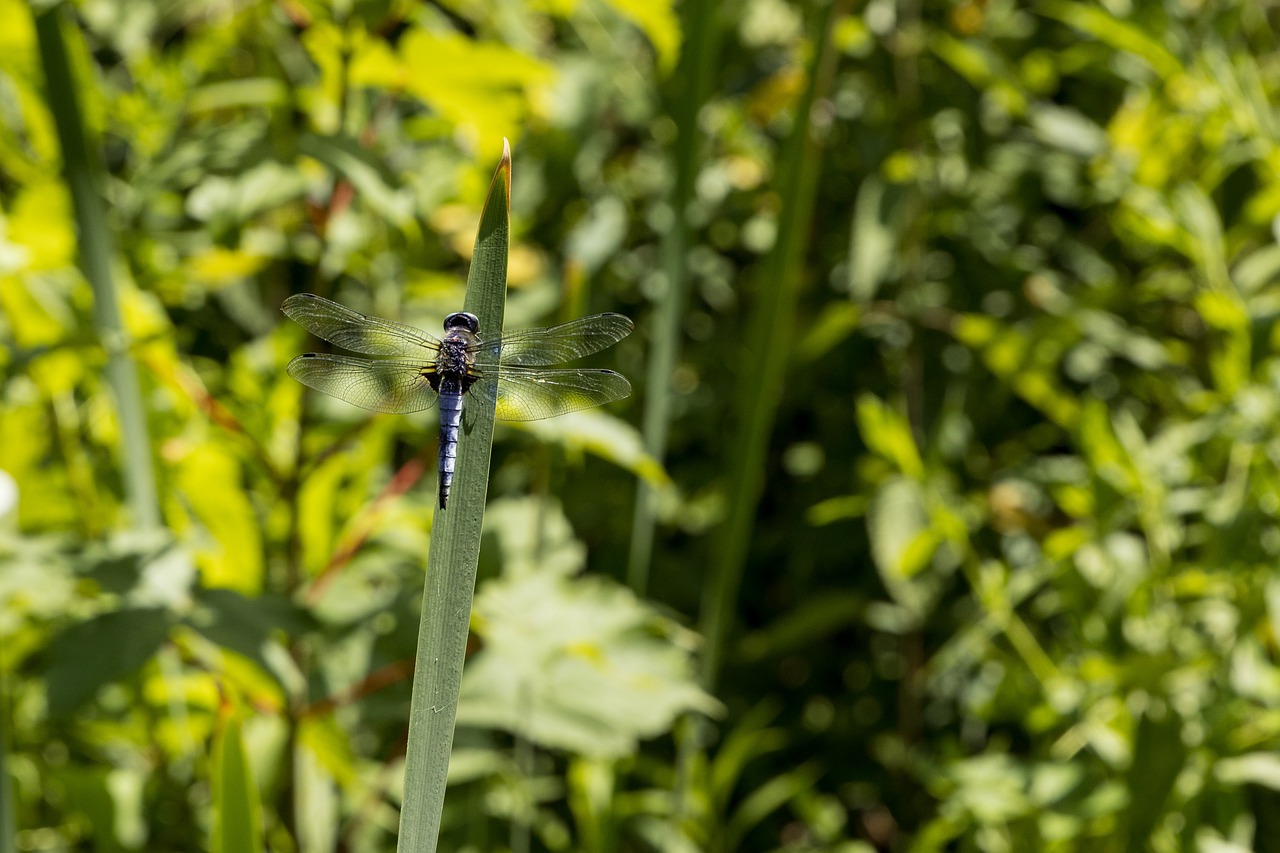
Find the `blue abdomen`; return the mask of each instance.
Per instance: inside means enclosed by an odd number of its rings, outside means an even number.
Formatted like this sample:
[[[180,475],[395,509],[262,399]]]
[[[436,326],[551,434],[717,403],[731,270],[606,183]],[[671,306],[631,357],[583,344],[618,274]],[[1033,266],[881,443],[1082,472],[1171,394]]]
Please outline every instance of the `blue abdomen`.
[[[444,509],[447,503],[456,466],[459,427],[461,422],[462,402],[462,395],[458,389],[448,389],[442,388],[439,401],[440,428],[439,441],[439,508]]]

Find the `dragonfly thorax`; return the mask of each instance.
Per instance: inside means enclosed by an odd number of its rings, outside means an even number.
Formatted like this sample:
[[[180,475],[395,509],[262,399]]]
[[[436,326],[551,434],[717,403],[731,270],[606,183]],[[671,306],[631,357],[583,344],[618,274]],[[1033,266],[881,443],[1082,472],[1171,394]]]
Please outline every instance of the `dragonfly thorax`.
[[[479,376],[475,368],[475,360],[472,348],[477,338],[466,326],[451,328],[439,344],[439,351],[434,368],[427,376],[434,390],[440,393],[465,393]]]

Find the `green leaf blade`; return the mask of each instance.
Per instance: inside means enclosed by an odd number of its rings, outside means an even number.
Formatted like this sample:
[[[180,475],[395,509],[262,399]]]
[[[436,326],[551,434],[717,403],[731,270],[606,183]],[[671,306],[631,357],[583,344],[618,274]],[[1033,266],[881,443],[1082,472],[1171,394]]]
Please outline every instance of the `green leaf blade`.
[[[262,825],[256,785],[251,772],[238,720],[230,717],[214,745],[212,781],[214,815],[210,847],[212,853],[259,853],[263,850]]]
[[[407,751],[404,802],[397,850],[428,853],[437,847],[479,555],[494,422],[493,403],[468,398],[468,428],[460,433],[455,479],[448,507],[437,512],[433,527],[416,658]],[[465,309],[479,318],[482,336],[501,334],[504,313],[509,237],[511,158],[509,145],[504,139],[504,151],[483,210],[469,274]]]
[[[55,639],[48,650],[52,663],[47,676],[49,713],[57,719],[68,716],[91,699],[100,687],[127,677],[142,667],[155,653],[168,635],[173,620],[165,608],[149,607],[123,609],[102,614],[70,627]]]

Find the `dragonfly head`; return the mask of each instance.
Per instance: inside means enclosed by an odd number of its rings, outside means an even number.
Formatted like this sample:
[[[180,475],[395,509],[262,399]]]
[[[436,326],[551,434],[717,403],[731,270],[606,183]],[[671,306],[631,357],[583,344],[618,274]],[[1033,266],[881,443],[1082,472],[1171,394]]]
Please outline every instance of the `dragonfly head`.
[[[472,334],[478,334],[479,330],[479,321],[476,315],[466,312],[455,312],[446,317],[443,324],[445,331],[449,331],[460,328],[465,328]]]

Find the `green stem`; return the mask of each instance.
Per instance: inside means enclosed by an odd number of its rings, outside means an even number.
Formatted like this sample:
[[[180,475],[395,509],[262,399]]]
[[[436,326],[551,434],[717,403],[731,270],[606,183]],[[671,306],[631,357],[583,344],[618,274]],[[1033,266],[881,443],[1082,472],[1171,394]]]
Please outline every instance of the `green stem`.
[[[65,177],[72,201],[77,227],[80,266],[94,293],[94,326],[108,357],[106,377],[116,399],[123,441],[122,460],[124,487],[134,526],[143,529],[158,529],[161,524],[148,432],[136,367],[129,355],[129,340],[121,319],[111,266],[114,250],[111,232],[106,220],[100,191],[104,172],[96,145],[90,145],[68,56],[64,4],[51,6],[36,17],[36,31],[47,88],[48,100],[61,147]]]
[[[803,271],[803,253],[809,237],[819,173],[820,158],[811,123],[812,106],[830,87],[836,56],[831,37],[834,22],[839,20],[849,0],[825,3],[815,25],[814,50],[805,93],[796,107],[794,124],[781,155],[777,193],[785,205],[779,213],[779,237],[765,262],[758,292],[748,322],[746,340],[754,343],[753,368],[740,373],[736,406],[737,426],[727,445],[730,476],[728,517],[715,540],[709,582],[704,589],[700,627],[706,642],[701,671],[704,687],[713,688],[723,659],[730,618],[735,609],[764,476],[765,458],[793,342],[795,308]]]
[[[675,174],[669,199],[672,213],[671,227],[662,235],[661,248],[662,266],[666,286],[658,302],[647,369],[645,406],[642,426],[646,452],[660,461],[664,458],[668,437],[672,396],[672,379],[681,349],[681,324],[689,299],[689,277],[686,270],[686,257],[691,234],[686,212],[692,199],[701,152],[698,116],[703,104],[708,100],[715,74],[721,30],[716,14],[726,5],[707,0],[685,0],[683,5],[685,41],[670,100],[672,115],[678,130],[673,154]],[[657,493],[647,481],[641,480],[637,491],[628,568],[628,584],[639,595],[645,594],[652,554],[657,508]]]
[[[447,509],[436,511],[433,524],[414,677],[407,748],[405,790],[397,851],[401,853],[431,853],[437,846],[480,547],[482,522],[488,481],[494,410],[474,397],[468,397],[467,428],[460,435],[454,488]],[[479,317],[482,334],[500,335],[503,322],[509,237],[510,151],[504,140],[504,152],[483,211],[469,275],[465,309]]]
[[[8,760],[10,745],[8,733],[12,714],[9,700],[8,677],[6,673],[0,672],[0,853],[16,853],[16,806],[8,766]]]

